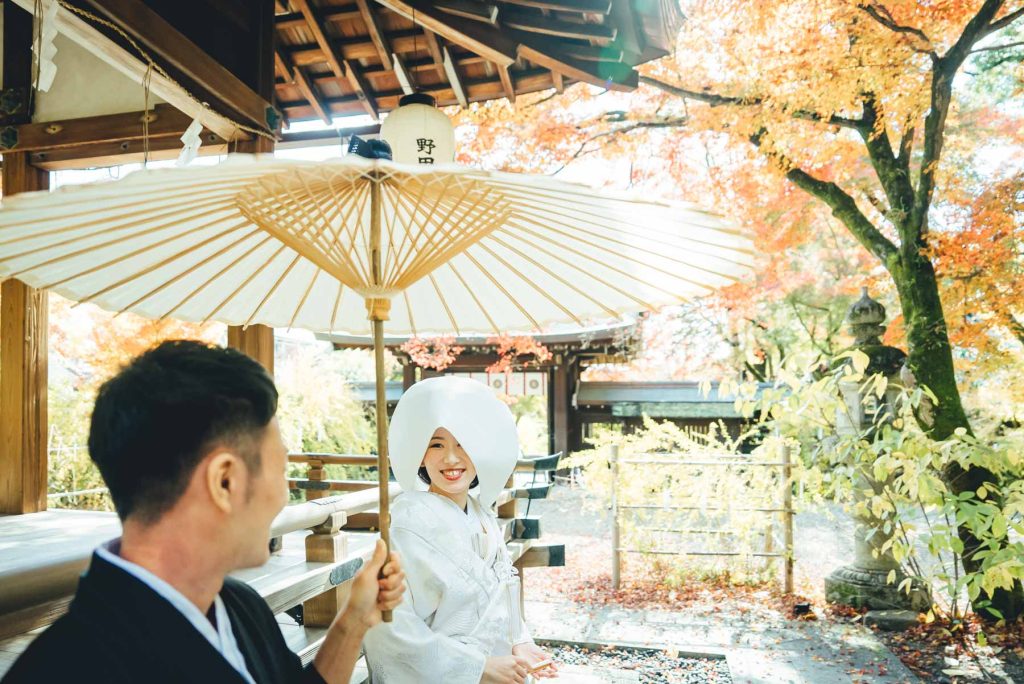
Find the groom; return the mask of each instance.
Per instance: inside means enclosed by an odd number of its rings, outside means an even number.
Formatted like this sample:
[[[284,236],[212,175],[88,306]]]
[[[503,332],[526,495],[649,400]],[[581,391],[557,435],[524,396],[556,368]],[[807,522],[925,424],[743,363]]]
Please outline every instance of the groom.
[[[100,389],[93,411],[88,450],[103,476],[123,526],[122,537],[97,548],[67,614],[34,641],[5,677],[2,683],[93,681],[107,684],[207,682],[230,684],[263,684],[291,682],[349,684],[364,632],[381,620],[381,611],[400,604],[404,577],[395,557],[387,564],[382,541],[371,560],[353,580],[350,601],[331,626],[313,663],[305,668],[287,646],[270,608],[254,590],[226,574],[267,562],[270,523],[287,502],[286,451],[275,415],[278,395],[272,380],[259,364],[239,352],[190,341],[166,342],[139,356]]]

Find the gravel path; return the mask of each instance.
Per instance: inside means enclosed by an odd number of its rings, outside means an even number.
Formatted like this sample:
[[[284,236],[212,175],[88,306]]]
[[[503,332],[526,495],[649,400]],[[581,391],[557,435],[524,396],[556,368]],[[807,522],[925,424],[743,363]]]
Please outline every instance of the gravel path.
[[[583,647],[562,646],[550,647],[554,660],[559,664],[588,666],[595,668],[611,668],[636,674],[636,678],[628,679],[643,684],[697,684],[716,683],[731,684],[732,680],[725,658],[698,658],[681,656],[663,650],[614,648],[597,650]],[[621,677],[621,681],[627,681],[627,677]]]

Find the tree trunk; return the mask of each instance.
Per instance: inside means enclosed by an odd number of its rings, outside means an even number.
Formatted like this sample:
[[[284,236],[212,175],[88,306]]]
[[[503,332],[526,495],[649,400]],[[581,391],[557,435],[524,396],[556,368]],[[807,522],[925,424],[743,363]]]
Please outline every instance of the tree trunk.
[[[908,364],[918,384],[928,387],[938,400],[928,416],[920,416],[921,425],[933,439],[940,440],[950,437],[957,428],[971,429],[962,404],[956,381],[951,349],[934,267],[928,258],[916,250],[904,250],[897,264],[889,264],[897,288],[905,321],[908,349]],[[995,483],[998,479],[989,470],[977,467],[966,469],[954,462],[945,465],[943,474],[947,485],[954,494],[976,490],[984,483]],[[1024,613],[1024,586],[1019,581],[1013,591],[997,590],[991,604],[1009,621]],[[974,558],[980,542],[965,526],[959,526],[958,535],[965,548],[961,559],[966,572],[978,572],[981,563]],[[975,610],[981,617],[993,617],[978,604],[987,599],[983,594],[975,604]]]

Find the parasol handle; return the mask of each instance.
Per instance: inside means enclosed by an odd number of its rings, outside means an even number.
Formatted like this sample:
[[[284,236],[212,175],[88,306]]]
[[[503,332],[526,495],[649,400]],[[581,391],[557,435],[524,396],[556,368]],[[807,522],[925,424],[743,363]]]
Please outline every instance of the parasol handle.
[[[376,415],[378,446],[378,475],[379,511],[378,523],[380,530],[380,535],[386,546],[387,557],[390,557],[391,547],[389,529],[390,525],[389,504],[389,466],[387,436],[387,407],[385,391],[384,366],[383,317],[377,307],[369,309],[373,331],[376,374]],[[383,622],[392,622],[392,611],[386,610],[381,612]]]

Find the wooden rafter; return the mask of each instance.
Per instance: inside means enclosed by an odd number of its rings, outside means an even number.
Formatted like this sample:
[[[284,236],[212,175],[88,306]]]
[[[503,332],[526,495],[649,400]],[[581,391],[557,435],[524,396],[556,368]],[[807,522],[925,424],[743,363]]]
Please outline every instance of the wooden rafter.
[[[361,18],[366,26],[370,37],[377,51],[382,64],[387,65],[391,63],[392,50],[377,17],[373,11],[369,4],[369,0],[356,0],[358,5]]]
[[[355,61],[347,60],[344,63],[346,79],[359,99],[364,108],[371,117],[375,120],[379,120],[379,108],[373,91],[363,73],[360,66]]]
[[[439,9],[449,14],[492,25],[497,25],[499,11],[497,5],[490,3],[483,3],[472,0],[437,0],[432,4]]]
[[[446,74],[451,87],[460,105],[464,107],[468,107],[468,99],[466,90],[461,77],[453,60],[447,46],[442,47],[443,63]]]
[[[564,54],[573,58],[585,61],[595,61],[622,62],[624,55],[623,51],[613,45],[600,46],[596,46],[572,44],[566,44],[563,49]]]
[[[507,27],[533,33],[565,38],[588,40],[605,46],[615,40],[618,31],[615,27],[601,24],[569,22],[554,19],[540,15],[519,10],[510,10],[502,12],[502,24]]]
[[[518,93],[533,92],[552,88],[551,72],[545,68],[535,68],[516,73],[515,82]],[[467,91],[467,100],[472,101],[505,98],[505,91],[499,79],[496,77],[492,79],[473,79],[472,84],[472,94]],[[350,94],[323,98],[335,117],[355,114],[354,107],[363,111],[357,96]],[[458,103],[450,83],[424,84],[418,87],[418,91],[433,95],[439,103],[453,105]],[[281,101],[281,105],[288,114],[294,118],[315,118],[315,114],[304,99],[293,101]],[[398,106],[398,101],[404,92],[399,89],[379,91],[376,96],[381,109],[391,109]],[[466,79],[462,78],[464,87],[467,83]]]
[[[288,83],[295,83],[294,75],[288,65],[291,59],[283,55],[279,49],[275,51],[275,71]]]
[[[332,119],[328,105],[325,104],[304,71],[301,67],[296,67],[293,71],[294,82],[307,100],[320,119],[328,126],[332,125]]]
[[[498,67],[498,73],[507,98],[511,103],[515,104],[516,94],[515,87],[509,67]]]
[[[507,5],[515,5],[553,11],[608,15],[611,9],[611,0],[500,0]]]
[[[437,35],[429,30],[425,29],[424,34],[426,45],[429,52],[438,75],[442,78],[446,78],[446,75],[443,64],[443,57]]]
[[[319,12],[321,19],[326,22],[336,22],[348,20],[353,20],[361,17],[361,12],[345,8],[340,9],[336,8],[322,8]],[[306,20],[301,12],[291,12],[278,14],[275,20],[275,24],[278,29],[300,29],[306,27]]]
[[[392,68],[401,87],[405,94],[412,94],[416,89],[414,77],[402,59],[397,53],[392,53]]]
[[[434,8],[433,4],[419,0],[378,0],[379,3],[444,38],[462,46],[496,64],[509,66],[517,59],[516,44],[496,28],[477,22],[450,15]]]
[[[287,76],[287,80],[297,86],[309,103],[319,118],[328,126],[332,125],[332,119],[328,105],[324,103],[315,86],[309,79],[302,67],[297,67],[288,56],[277,50],[275,54],[275,60],[279,69],[283,69]]]
[[[343,65],[343,59],[327,36],[322,25],[317,13],[311,5],[308,0],[290,0],[293,5],[298,8],[306,22],[306,28],[310,31],[323,54],[325,60],[338,79],[346,78],[345,69]]]
[[[625,0],[361,0],[293,0],[275,19],[283,41],[280,52],[291,59],[291,72],[304,67],[309,89],[321,96],[319,102],[303,102],[298,82],[278,80],[278,95],[293,118],[352,115],[362,109],[376,118],[378,110],[394,108],[402,95],[418,90],[434,95],[441,104],[463,104],[502,97],[514,102],[518,95],[554,87],[558,92],[577,80],[616,90],[629,90],[637,86],[636,64],[654,58],[663,47],[639,45],[639,10]]]
[[[628,91],[635,89],[638,84],[638,74],[628,65],[618,62],[587,62],[573,58],[566,54],[551,40],[517,31],[516,34],[520,41],[519,54],[522,58],[574,79],[613,90]]]

